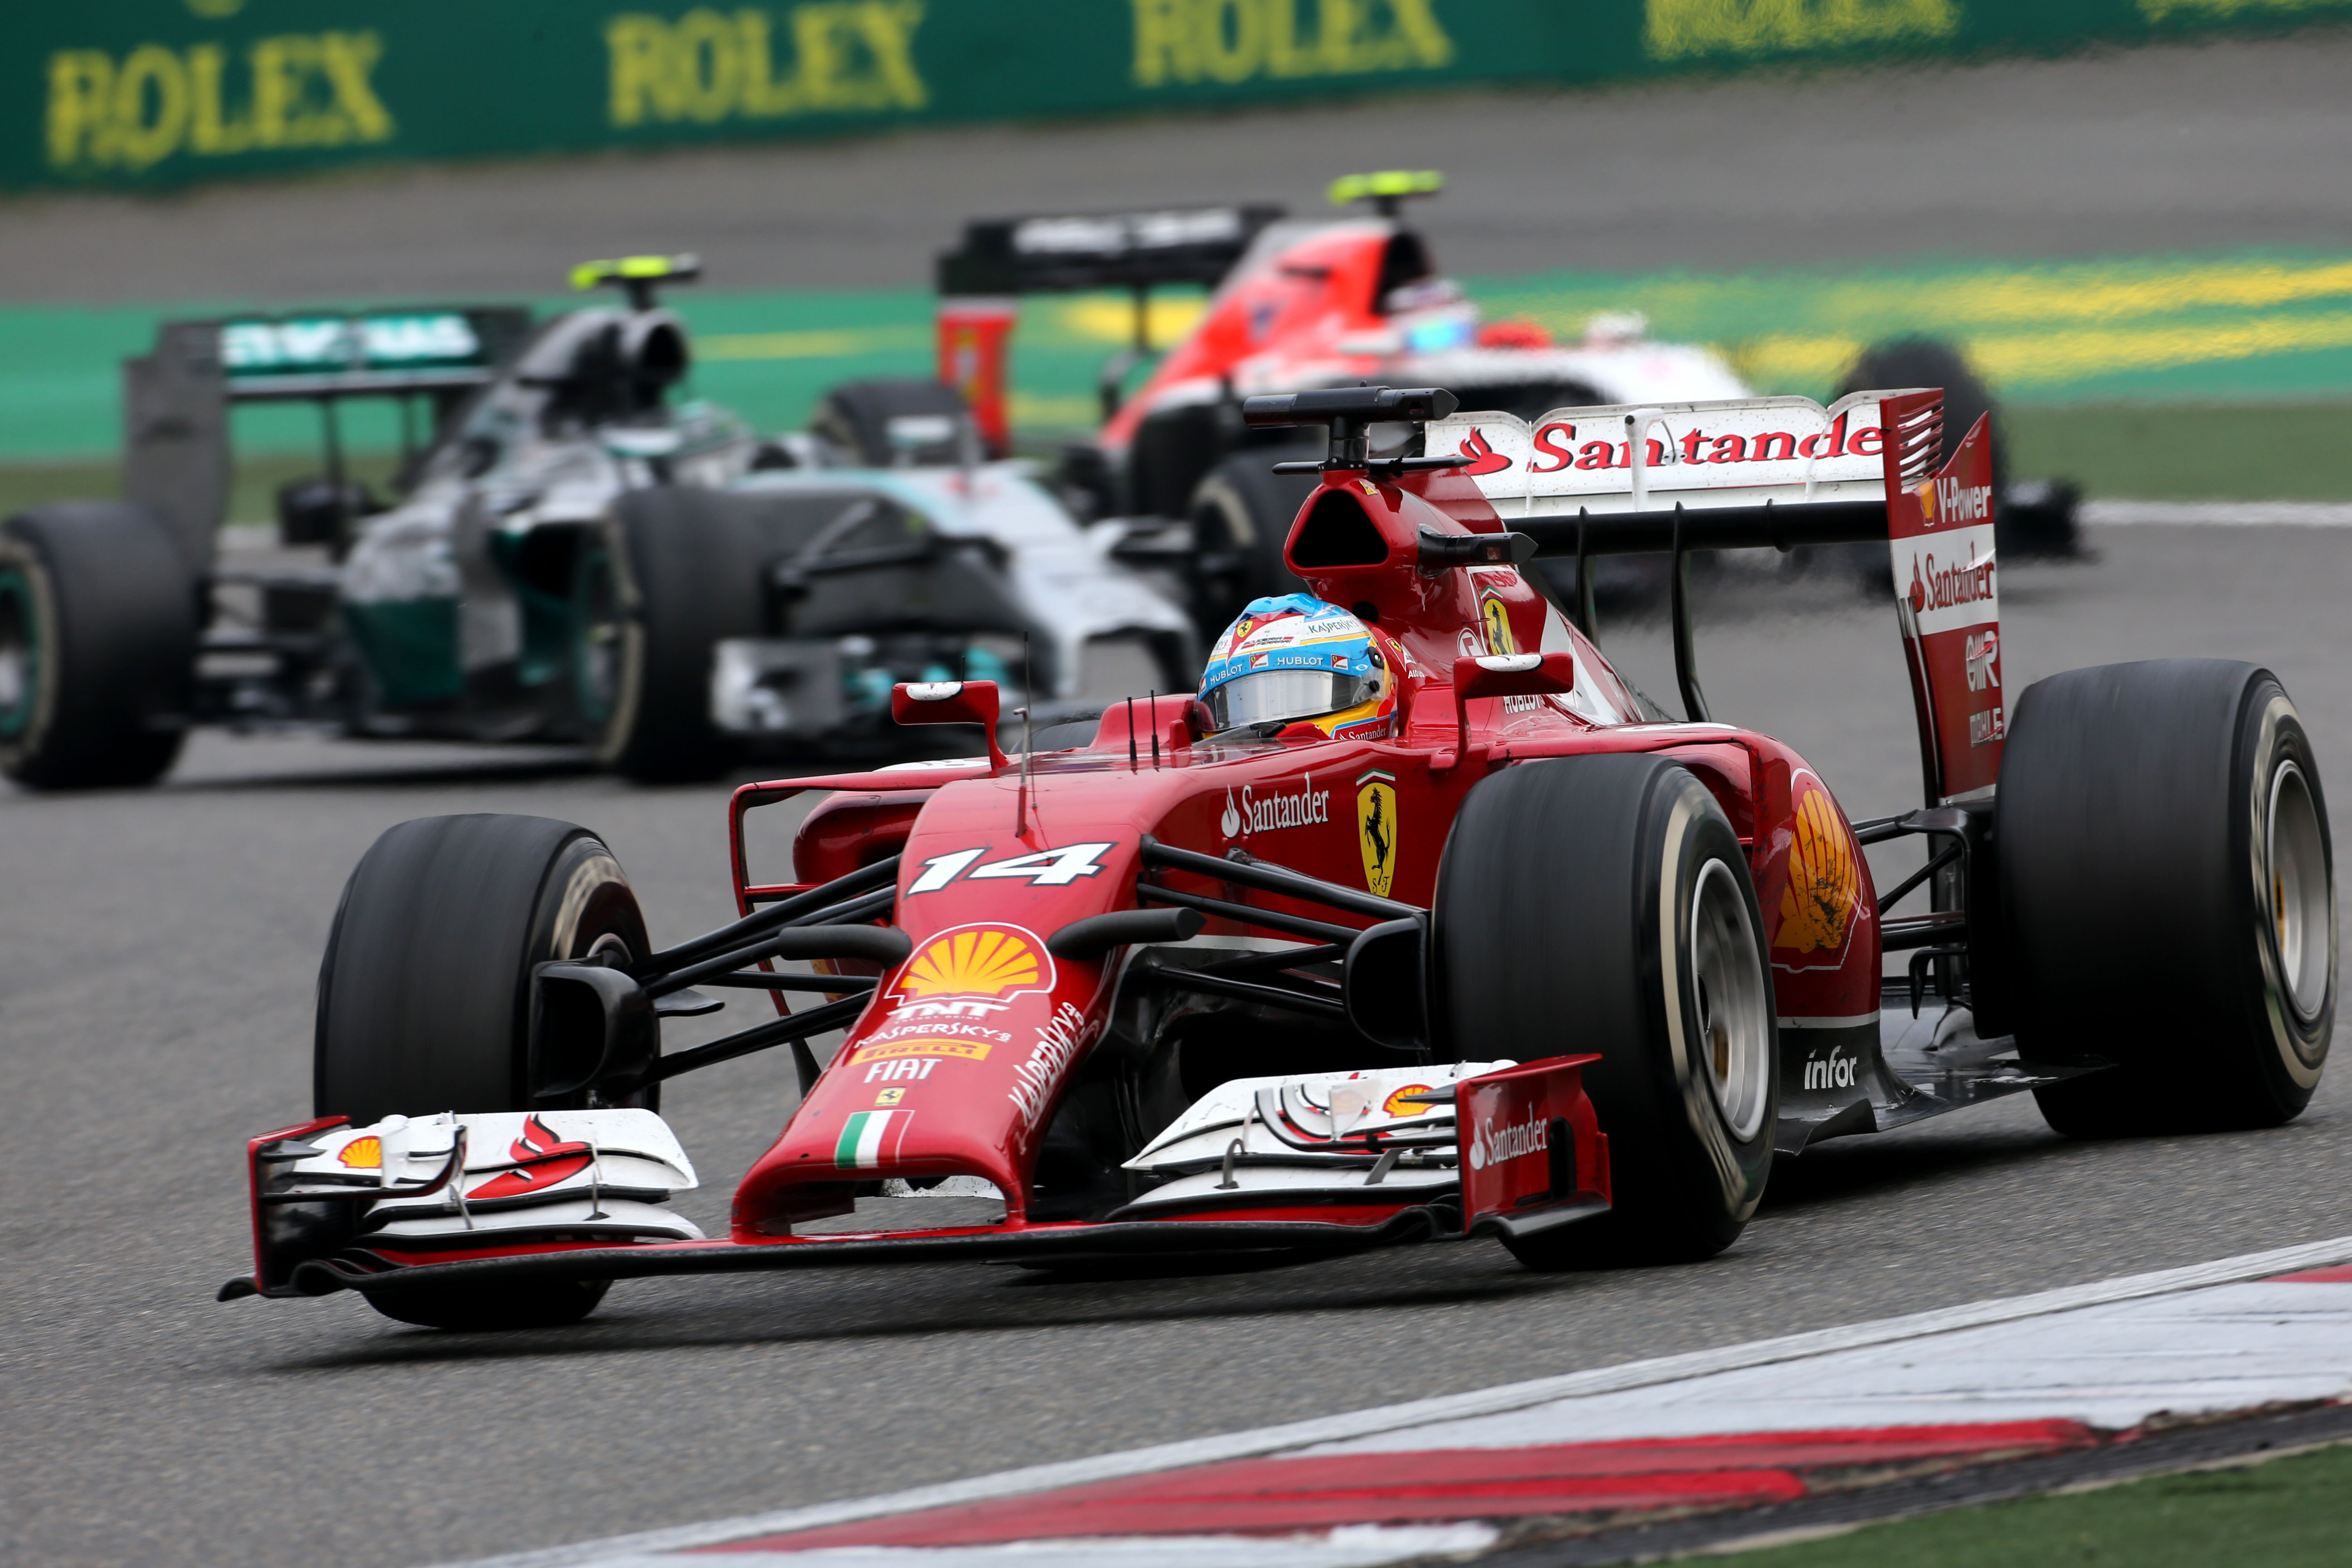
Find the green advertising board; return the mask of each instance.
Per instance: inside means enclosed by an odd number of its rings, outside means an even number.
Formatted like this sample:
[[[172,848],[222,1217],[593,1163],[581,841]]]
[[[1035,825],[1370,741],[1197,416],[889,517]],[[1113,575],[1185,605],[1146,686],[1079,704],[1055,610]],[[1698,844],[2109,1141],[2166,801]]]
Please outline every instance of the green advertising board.
[[[103,0],[92,6],[25,6],[9,19],[0,106],[0,188],[142,188],[390,159],[423,160],[824,135],[933,122],[1037,120],[1475,84],[1575,84],[1775,61],[2042,51],[2210,30],[2276,27],[2352,15],[2352,0],[767,0],[761,4],[618,0]]]

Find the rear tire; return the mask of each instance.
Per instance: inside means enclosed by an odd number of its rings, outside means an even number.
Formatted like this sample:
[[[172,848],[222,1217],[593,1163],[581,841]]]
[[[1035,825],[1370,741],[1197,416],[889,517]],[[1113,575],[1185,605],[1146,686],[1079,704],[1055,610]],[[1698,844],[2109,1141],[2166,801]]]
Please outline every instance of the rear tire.
[[[1686,770],[1658,757],[1622,754],[1520,763],[1480,783],[1463,804],[1440,863],[1435,909],[1440,1007],[1454,1049],[1533,1059],[1593,1051],[1603,1058],[1582,1075],[1609,1144],[1615,1206],[1608,1215],[1507,1244],[1522,1264],[1548,1270],[1583,1263],[1694,1260],[1728,1247],[1758,1206],[1769,1172],[1778,1094],[1777,1031],[1760,912],[1737,837],[1709,792]]]
[[[1933,463],[1937,469],[1948,461],[1979,417],[1990,415],[1995,497],[2006,492],[2006,449],[2000,435],[2001,416],[1988,386],[1969,365],[1958,349],[1940,340],[1916,336],[1882,342],[1866,349],[1849,370],[1836,395],[1840,398],[1854,391],[1926,387],[1944,389],[1942,446]],[[1815,559],[1838,559],[1866,592],[1889,597],[1894,587],[1889,552],[1882,542],[1813,547]]]
[[[137,508],[117,503],[60,502],[23,512],[0,528],[0,770],[21,784],[39,789],[144,785],[167,773],[181,749],[192,703],[200,590],[178,543],[159,521]]]
[[[688,487],[659,487],[628,492],[618,500],[604,541],[589,546],[589,559],[605,561],[611,586],[604,590],[618,609],[604,612],[604,647],[583,637],[574,639],[583,707],[597,689],[602,722],[595,750],[599,763],[641,783],[689,782],[716,777],[735,763],[740,748],[710,721],[710,681],[714,647],[724,638],[761,636],[763,617],[761,536],[736,497]],[[585,631],[598,625],[595,605],[583,603],[575,608],[575,622]],[[576,592],[595,591],[594,578],[584,574]]]
[[[2315,759],[2294,705],[2270,671],[2234,661],[2178,658],[2074,670],[2038,682],[2020,696],[2010,725],[1998,794],[1996,837],[2018,1038],[2028,1058],[2059,1061],[2098,1056],[2117,1066],[2034,1091],[2046,1120],[2058,1132],[2080,1138],[2276,1126],[2299,1114],[2315,1090],[2329,1046],[2337,984],[2332,845]]]
[[[542,818],[485,815],[418,819],[389,828],[364,856],[345,887],[320,973],[314,1062],[314,1111],[365,1124],[387,1116],[584,1108],[586,1094],[547,1095],[531,1055],[531,973],[537,963],[606,951],[625,962],[651,951],[635,896],[610,851],[583,827]],[[369,1296],[376,1310],[403,1321],[451,1329],[552,1326],[577,1321],[594,1309],[607,1283],[558,1282],[523,1287],[467,1287]]]

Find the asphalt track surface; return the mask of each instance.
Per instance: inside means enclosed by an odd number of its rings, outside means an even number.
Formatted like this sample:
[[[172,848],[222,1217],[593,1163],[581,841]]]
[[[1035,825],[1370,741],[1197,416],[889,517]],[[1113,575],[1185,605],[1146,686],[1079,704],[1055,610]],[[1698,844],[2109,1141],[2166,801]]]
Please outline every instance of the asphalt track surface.
[[[1333,174],[1377,167],[1443,168],[1454,183],[1426,220],[1445,268],[1467,275],[1687,266],[1720,269],[1952,255],[2030,258],[2301,245],[2339,247],[2352,220],[2352,32],[2337,26],[2285,37],[1948,68],[1802,72],[1608,89],[1392,99],[1357,105],[1030,128],[959,128],[873,139],[436,168],[388,168],[266,186],[211,188],[166,198],[47,196],[0,203],[0,300],[106,302],[547,294],[582,258],[645,251],[698,250],[713,289],[919,287],[964,216],[1257,198],[1316,214]]]
[[[54,798],[0,795],[0,1559],[26,1563],[393,1568],[860,1494],[2178,1265],[2344,1234],[2352,1184],[2352,1075],[2338,1068],[2301,1121],[2264,1133],[2079,1145],[2056,1139],[2020,1100],[1813,1151],[1777,1172],[1761,1216],[1727,1255],[1698,1267],[1542,1277],[1522,1271],[1494,1244],[1438,1245],[1317,1265],[1187,1277],[1072,1279],[974,1264],[621,1284],[584,1327],[503,1336],[449,1336],[394,1325],[355,1299],[215,1304],[213,1289],[247,1268],[241,1140],[306,1115],[314,968],[342,879],[377,832],[436,812],[517,811],[579,820],[606,836],[638,886],[658,942],[726,920],[721,786],[640,791],[586,773],[562,755],[207,736],[163,790]],[[2138,527],[2095,531],[2096,563],[2011,569],[2004,650],[2012,685],[2076,664],[2181,653],[2257,658],[2277,669],[2304,710],[2330,782],[2352,791],[2352,678],[2337,627],[2352,588],[2352,534],[2335,529]],[[1800,744],[1857,816],[1916,803],[1916,754],[1891,613],[1834,586],[1726,574],[1703,601],[1701,661],[1717,710]],[[688,1211],[716,1229],[730,1184],[790,1110],[789,1066],[780,1051],[677,1080],[666,1106],[707,1179]],[[1604,641],[1652,690],[1670,689],[1662,627],[1604,626]]]

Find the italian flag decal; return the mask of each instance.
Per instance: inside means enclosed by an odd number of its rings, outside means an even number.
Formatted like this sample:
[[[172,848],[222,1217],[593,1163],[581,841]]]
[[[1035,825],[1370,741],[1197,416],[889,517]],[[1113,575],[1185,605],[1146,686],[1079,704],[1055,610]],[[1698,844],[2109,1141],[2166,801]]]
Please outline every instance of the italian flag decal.
[[[835,1148],[835,1158],[837,1168],[877,1169],[883,1158],[886,1142],[894,1150],[913,1113],[903,1110],[857,1111],[847,1118]]]

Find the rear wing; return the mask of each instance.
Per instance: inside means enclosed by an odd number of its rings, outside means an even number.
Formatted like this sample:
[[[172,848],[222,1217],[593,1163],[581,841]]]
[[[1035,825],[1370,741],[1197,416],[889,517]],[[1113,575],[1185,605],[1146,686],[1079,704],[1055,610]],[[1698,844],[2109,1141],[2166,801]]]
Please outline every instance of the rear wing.
[[[1675,671],[1688,718],[1708,718],[1696,671],[1686,579],[1689,551],[1885,542],[1890,551],[1899,628],[1912,680],[1927,803],[1936,807],[1991,798],[2006,726],[2000,676],[1990,420],[1981,417],[1943,463],[1943,391],[1857,391],[1825,408],[1803,397],[1556,410],[1531,423],[1505,414],[1457,414],[1424,426],[1428,458],[1457,458],[1451,473],[1468,479],[1508,530],[1532,537],[1537,557],[1579,558],[1576,618],[1589,637],[1595,634],[1589,558],[1608,553],[1670,552]]]
[[[1214,287],[1241,258],[1260,230],[1285,216],[1285,208],[1269,205],[1238,205],[1111,214],[1045,216],[981,220],[967,224],[961,247],[940,255],[937,266],[939,293],[945,298],[1149,288],[1177,282]]]
[[[523,306],[435,307],[166,322],[149,353],[123,361],[123,495],[158,517],[180,538],[192,563],[208,567],[226,506],[231,466],[227,410],[234,404],[306,399],[325,408],[329,468],[341,470],[331,407],[338,399],[358,396],[427,397],[434,406],[428,428],[436,427],[465,395],[492,379],[529,336],[532,313]]]
[[[218,354],[226,397],[232,402],[448,393],[485,384],[529,330],[530,311],[521,307],[476,307],[233,319],[218,324]]]
[[[961,392],[991,450],[1001,456],[1010,450],[1007,349],[1021,294],[1125,289],[1134,299],[1130,345],[1101,373],[1107,418],[1124,374],[1150,355],[1148,297],[1152,287],[1195,283],[1213,289],[1244,258],[1261,231],[1286,216],[1278,205],[1237,205],[1112,214],[1045,216],[981,220],[967,225],[961,247],[938,258],[937,376]]]

